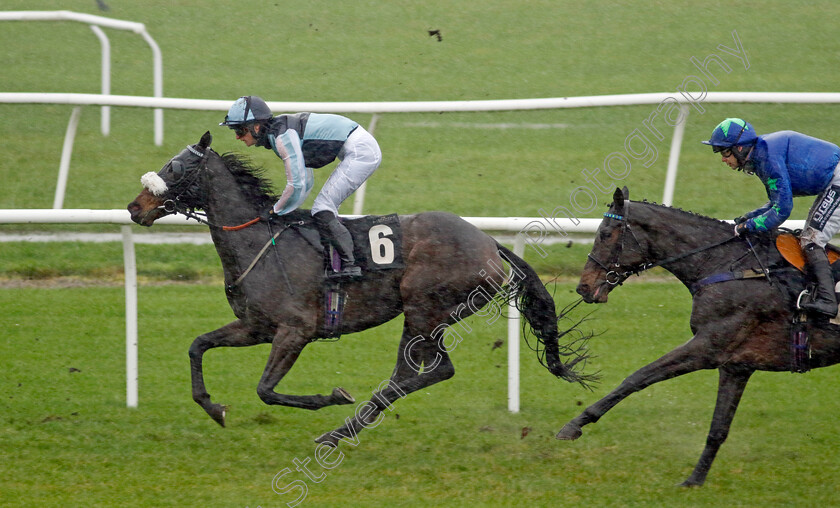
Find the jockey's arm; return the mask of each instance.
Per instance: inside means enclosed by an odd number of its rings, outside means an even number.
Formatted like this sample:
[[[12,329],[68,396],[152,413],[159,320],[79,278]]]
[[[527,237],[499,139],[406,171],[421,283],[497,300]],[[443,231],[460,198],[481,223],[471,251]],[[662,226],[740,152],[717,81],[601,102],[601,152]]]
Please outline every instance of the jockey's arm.
[[[312,170],[306,167],[302,152],[300,138],[295,130],[289,129],[278,136],[270,138],[273,151],[282,159],[285,167],[285,174],[287,183],[279,199],[273,206],[274,213],[281,215],[291,212],[302,205],[312,188],[314,181]]]
[[[769,200],[765,206],[754,212],[762,212],[748,214],[747,228],[753,231],[766,231],[774,229],[781,225],[791,214],[793,207],[793,197],[790,179],[786,168],[782,162],[771,160],[767,165],[766,173],[762,178]]]
[[[760,215],[765,213],[772,207],[773,203],[769,201],[762,206],[743,215],[743,218],[748,219],[753,218]]]

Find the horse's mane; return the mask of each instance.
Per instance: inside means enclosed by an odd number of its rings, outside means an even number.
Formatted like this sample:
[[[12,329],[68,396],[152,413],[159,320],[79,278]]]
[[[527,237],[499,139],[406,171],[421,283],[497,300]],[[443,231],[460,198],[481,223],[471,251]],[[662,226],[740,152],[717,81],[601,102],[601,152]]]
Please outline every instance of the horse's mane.
[[[246,156],[236,153],[229,152],[220,155],[222,161],[236,179],[240,187],[250,202],[260,205],[260,207],[265,207],[276,202],[278,198],[269,179],[265,177],[266,169],[263,167],[257,166]]]
[[[704,221],[721,225],[731,226],[730,224],[720,219],[703,215],[698,213],[680,208],[652,202],[645,199],[641,201],[631,201],[634,203],[646,205],[653,208],[677,212],[677,213],[700,221]]]
[[[234,177],[247,200],[265,211],[279,199],[270,180],[265,176],[266,168],[255,165],[247,156],[237,153],[230,152],[219,155],[222,161]],[[297,209],[284,215],[290,220],[299,221],[311,221],[311,213],[307,210]]]

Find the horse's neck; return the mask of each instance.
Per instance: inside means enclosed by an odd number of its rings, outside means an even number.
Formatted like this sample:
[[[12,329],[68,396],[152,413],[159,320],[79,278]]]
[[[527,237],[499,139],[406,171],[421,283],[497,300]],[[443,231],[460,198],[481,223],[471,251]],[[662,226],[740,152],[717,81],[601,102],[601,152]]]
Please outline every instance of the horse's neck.
[[[259,217],[262,212],[257,203],[251,202],[233,175],[224,166],[220,160],[210,170],[203,189],[207,197],[207,203],[205,210],[208,221],[215,227],[211,227],[211,235],[227,275],[236,275],[246,268],[259,250],[271,238],[263,222],[235,231],[223,231],[222,227],[233,227],[243,225]]]
[[[207,196],[207,205],[205,211],[211,224],[222,226],[238,226],[260,216],[263,211],[259,210],[258,203],[254,203],[247,197],[234,176],[225,168],[221,159],[217,159],[210,170],[203,189]]]
[[[694,216],[678,210],[661,207],[654,209],[652,205],[646,205],[643,217],[652,255],[650,262],[657,263],[725,240],[734,234],[718,222],[698,216]],[[734,257],[730,244],[716,247],[667,263],[662,266],[684,283],[689,285],[703,278],[726,269],[732,264]]]

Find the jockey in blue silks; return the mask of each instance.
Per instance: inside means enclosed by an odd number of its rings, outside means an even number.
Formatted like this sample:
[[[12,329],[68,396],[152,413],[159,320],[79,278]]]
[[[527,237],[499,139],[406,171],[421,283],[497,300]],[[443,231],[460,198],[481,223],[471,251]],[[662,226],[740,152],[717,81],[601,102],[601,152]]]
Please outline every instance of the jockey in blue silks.
[[[814,301],[801,303],[801,307],[832,317],[837,316],[838,308],[831,271],[824,247],[840,228],[840,168],[840,147],[832,143],[792,131],[781,131],[758,136],[751,124],[739,118],[727,118],[715,128],[709,140],[701,142],[712,146],[714,152],[721,155],[722,161],[734,169],[757,175],[765,187],[769,201],[763,206],[735,219],[735,234],[741,235],[747,232],[759,232],[771,230],[782,224],[791,214],[794,196],[818,196],[809,212],[805,227],[800,236],[800,242],[805,254],[809,273],[818,283]]]
[[[366,181],[380,165],[382,156],[379,146],[371,134],[354,121],[339,115],[310,113],[284,114],[275,117],[264,100],[256,96],[244,96],[235,101],[221,125],[230,127],[247,146],[261,146],[272,151],[284,161],[287,184],[279,199],[270,212],[279,215],[288,213],[302,205],[312,189],[314,181],[312,169],[322,167],[336,160],[340,161],[315,199],[311,211],[321,236],[335,248],[342,262],[341,271],[330,275],[340,279],[361,277],[361,269],[355,264],[352,235],[337,218],[339,205]]]

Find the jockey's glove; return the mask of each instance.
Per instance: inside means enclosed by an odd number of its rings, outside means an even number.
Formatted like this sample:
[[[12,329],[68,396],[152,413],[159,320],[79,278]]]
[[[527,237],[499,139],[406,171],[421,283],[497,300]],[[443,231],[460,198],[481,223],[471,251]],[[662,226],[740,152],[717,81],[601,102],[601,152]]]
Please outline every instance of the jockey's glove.
[[[267,210],[260,215],[260,219],[261,221],[270,223],[276,216],[275,211],[274,213],[273,207],[269,207],[268,210]]]

